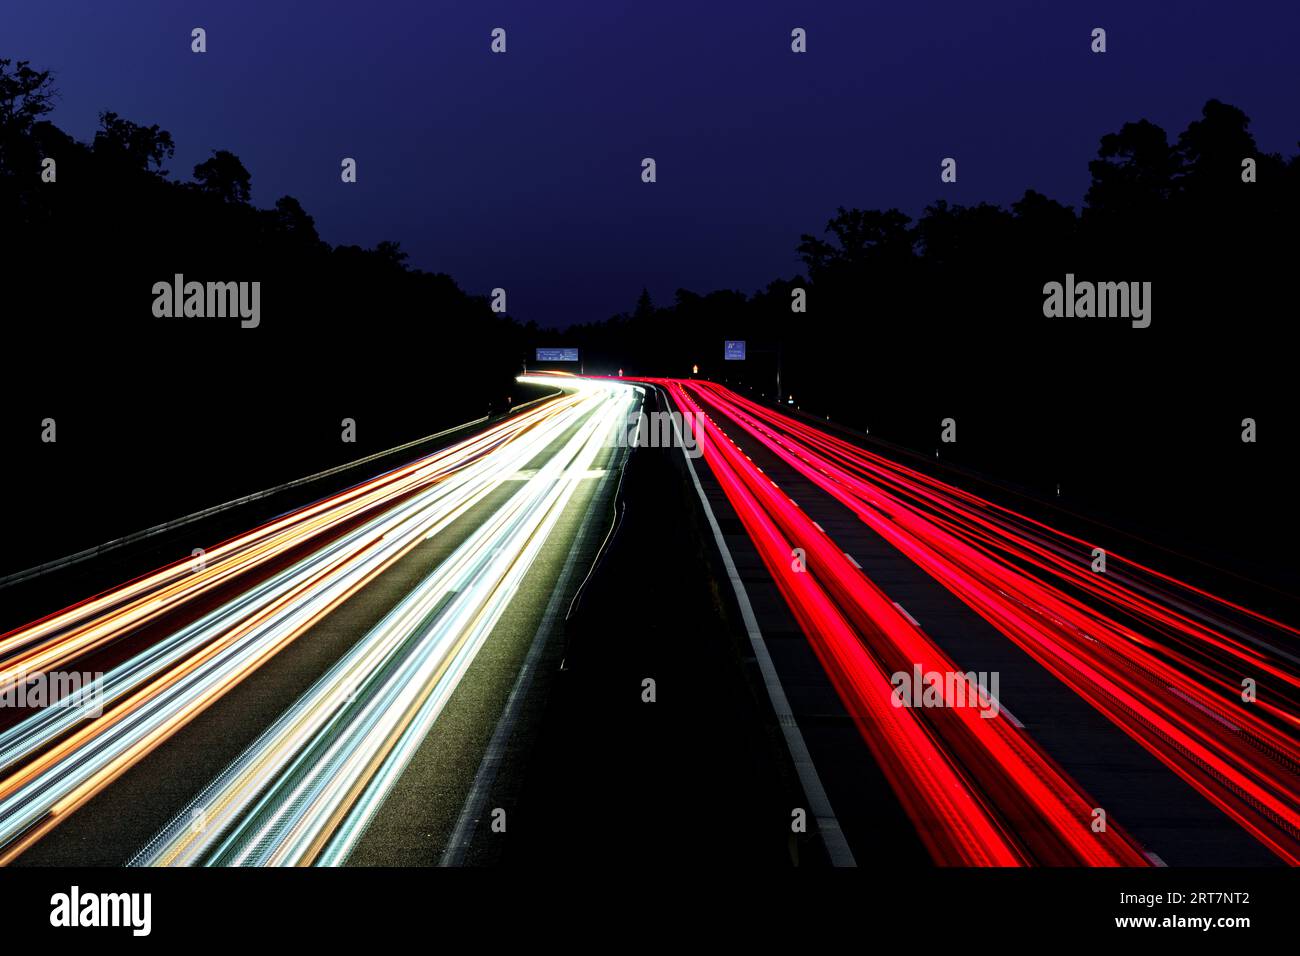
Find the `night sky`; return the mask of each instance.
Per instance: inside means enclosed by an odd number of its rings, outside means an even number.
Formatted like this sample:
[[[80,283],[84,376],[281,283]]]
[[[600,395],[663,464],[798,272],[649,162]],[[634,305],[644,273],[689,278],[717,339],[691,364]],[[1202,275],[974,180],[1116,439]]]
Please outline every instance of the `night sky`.
[[[1175,136],[1212,96],[1245,109],[1262,149],[1290,154],[1300,133],[1295,62],[1300,6],[1294,3],[972,2],[619,2],[283,2],[139,0],[123,3],[7,0],[0,14],[0,54],[54,70],[62,98],[51,119],[78,138],[90,140],[102,109],[170,130],[178,144],[171,175],[188,180],[193,166],[219,147],[235,152],[253,174],[253,202],[265,207],[285,193],[298,197],[333,244],[400,240],[416,267],[448,273],[474,294],[504,285],[514,317],[556,327],[630,310],[643,284],[658,302],[670,301],[675,288],[752,290],[801,268],[794,251],[801,232],[819,232],[838,206],[897,207],[915,215],[931,200],[1011,202],[1029,186],[1067,203],[1080,204],[1099,137],[1131,119],[1150,118]],[[345,155],[359,160],[359,183],[342,185],[338,165]],[[939,183],[939,161],[958,158],[959,183]],[[648,155],[658,162],[658,183],[642,184],[639,162]],[[190,29],[208,29],[208,53],[190,53]],[[490,30],[508,30],[508,53],[489,53]],[[1108,53],[1089,52],[1090,30],[1107,28]],[[808,54],[790,52],[790,30],[808,30]]]

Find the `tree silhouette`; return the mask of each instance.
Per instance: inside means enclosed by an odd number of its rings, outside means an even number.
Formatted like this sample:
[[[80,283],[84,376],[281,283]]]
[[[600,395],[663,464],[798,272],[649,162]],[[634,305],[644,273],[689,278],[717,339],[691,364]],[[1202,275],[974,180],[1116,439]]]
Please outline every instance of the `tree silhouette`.
[[[1177,148],[1183,167],[1183,184],[1185,188],[1231,188],[1237,181],[1243,158],[1256,156],[1258,151],[1253,135],[1249,131],[1249,117],[1241,110],[1213,99],[1204,104],[1201,119],[1192,121],[1184,132],[1179,136]]]
[[[30,132],[33,123],[41,116],[51,111],[57,94],[52,85],[51,72],[32,70],[29,61],[14,61],[10,59],[0,59],[0,133],[7,135],[21,135]]]
[[[39,155],[31,140],[31,134],[36,121],[51,110],[56,96],[50,72],[33,70],[28,61],[19,61],[15,64],[11,59],[0,59],[0,177],[18,177],[32,172]]]
[[[404,268],[409,256],[400,246],[400,242],[384,240],[378,243],[375,250],[376,256],[383,262],[393,267]]]
[[[654,313],[654,307],[647,288],[643,287],[640,295],[638,298],[633,315],[638,319],[645,319],[651,317]]]
[[[1174,363],[1224,332],[1226,316],[1236,321],[1294,311],[1276,277],[1292,272],[1297,248],[1294,225],[1300,213],[1300,158],[1258,153],[1245,112],[1213,99],[1175,139],[1149,120],[1131,121],[1101,138],[1083,204],[1079,211],[1029,188],[1007,208],[991,203],[965,205],[936,200],[914,221],[900,209],[837,209],[820,235],[802,234],[795,249],[807,279],[779,280],[752,294],[679,290],[673,304],[647,309],[643,294],[632,314],[573,328],[570,338],[584,348],[588,363],[658,372],[686,369],[698,356],[714,356],[725,337],[783,343],[784,379],[810,403],[842,404],[847,382],[860,382],[862,355],[890,355],[923,368],[926,383],[968,381],[972,355],[1010,357],[1032,342],[1051,361],[1018,363],[1013,375],[979,383],[982,389],[1056,389],[1061,381],[1093,382],[1099,369],[1138,359],[1150,342],[1160,341],[1160,360]],[[1083,335],[1067,323],[1043,324],[1042,286],[1069,273],[1099,281],[1152,281],[1160,312],[1156,337],[1139,337],[1119,356],[1109,350],[1111,325],[1100,335]],[[806,314],[791,313],[791,291],[803,287],[809,304]],[[1258,160],[1259,182],[1242,183],[1242,159]],[[1288,352],[1274,346],[1267,361]],[[740,364],[722,374],[741,374]]]
[[[825,230],[835,239],[833,243],[804,233],[797,250],[814,282],[821,278],[850,274],[872,265],[898,265],[911,258],[913,237],[909,230],[910,218],[898,210],[862,210],[840,207],[835,217],[828,222]]]
[[[151,165],[159,175],[165,176],[168,172],[161,168],[163,162],[174,154],[174,145],[171,135],[156,124],[148,127],[141,126],[121,118],[114,112],[100,113],[101,128],[96,132],[92,146],[95,152],[111,160],[118,160],[135,169],[147,171]]]
[[[261,402],[294,401],[317,376],[332,375],[331,393],[397,401],[404,391],[421,398],[428,355],[406,344],[424,338],[435,322],[440,346],[459,360],[440,371],[450,404],[461,400],[477,415],[490,395],[503,396],[528,342],[524,329],[491,311],[486,298],[467,295],[449,276],[413,268],[406,251],[392,239],[371,248],[322,242],[311,215],[296,198],[285,195],[263,210],[251,205],[251,173],[234,153],[218,148],[194,167],[193,182],[174,182],[162,168],[177,146],[166,129],[106,110],[89,144],[77,141],[44,118],[55,99],[49,73],[3,59],[0,68],[0,259],[23,282],[11,284],[0,312],[25,319],[10,324],[6,353],[18,355],[25,346],[16,333],[29,328],[33,338],[29,354],[52,357],[39,371],[68,395],[83,385],[96,395],[112,392],[115,401],[153,403],[160,389],[189,390],[206,380],[254,377]],[[242,332],[238,323],[185,323],[154,317],[149,308],[151,288],[178,273],[199,281],[258,281],[264,318],[256,331]],[[51,349],[48,341],[54,322],[75,348]],[[42,181],[42,158],[57,160],[57,180]],[[175,361],[149,360],[160,353]]]
[[[214,196],[223,202],[235,204],[246,204],[250,201],[251,191],[251,175],[238,158],[233,154],[225,150],[215,150],[212,157],[194,167],[194,178],[201,192]]]
[[[757,292],[677,290],[672,302],[658,306],[644,286],[628,312],[571,329],[565,338],[583,349],[588,368],[663,374],[718,359],[723,339],[744,338],[782,351],[783,377],[807,402],[834,401],[844,382],[861,381],[861,355],[890,355],[922,366],[929,381],[967,381],[971,354],[1007,354],[1031,341],[1051,362],[1018,366],[1013,377],[1048,390],[1074,372],[1084,379],[1120,360],[1062,324],[1043,326],[1041,289],[1069,272],[1102,280],[1153,280],[1159,290],[1162,361],[1201,334],[1218,334],[1225,316],[1276,315],[1290,308],[1276,279],[1293,268],[1300,201],[1300,156],[1260,155],[1244,111],[1212,99],[1174,140],[1149,120],[1131,121],[1101,138],[1084,201],[1078,211],[1031,189],[1009,205],[952,203],[937,198],[914,219],[899,209],[837,208],[820,234],[801,234],[791,257],[804,273],[773,280]],[[325,243],[301,202],[287,195],[265,210],[251,206],[251,174],[233,153],[218,149],[194,168],[194,183],[172,182],[161,169],[176,148],[168,131],[106,111],[90,145],[78,142],[44,118],[55,98],[49,73],[0,59],[0,250],[10,274],[26,278],[5,303],[8,315],[48,315],[48,289],[59,289],[60,314],[72,315],[82,348],[60,360],[59,375],[94,371],[114,357],[129,367],[138,345],[162,338],[188,353],[186,369],[219,368],[222,361],[257,363],[287,391],[301,386],[285,369],[331,368],[350,381],[353,365],[370,371],[383,389],[418,383],[421,351],[403,347],[435,317],[441,348],[464,359],[449,375],[472,391],[480,374],[505,377],[536,341],[537,331],[492,313],[485,297],[467,295],[451,277],[414,268],[399,242],[387,240],[373,248]],[[201,278],[263,281],[267,314],[253,352],[212,340],[202,324],[162,326],[141,318],[141,297],[158,281],[179,273]],[[58,186],[41,184],[40,159],[57,158]],[[1259,181],[1246,186],[1240,176],[1243,157],[1258,160]],[[806,313],[791,312],[796,289],[808,304]],[[996,303],[995,320],[983,321],[978,312]]]
[[[1085,197],[1088,215],[1129,221],[1158,214],[1175,191],[1181,168],[1179,155],[1171,146],[1163,129],[1145,119],[1135,123],[1125,123],[1119,132],[1103,136],[1098,158],[1088,163],[1092,180]]]

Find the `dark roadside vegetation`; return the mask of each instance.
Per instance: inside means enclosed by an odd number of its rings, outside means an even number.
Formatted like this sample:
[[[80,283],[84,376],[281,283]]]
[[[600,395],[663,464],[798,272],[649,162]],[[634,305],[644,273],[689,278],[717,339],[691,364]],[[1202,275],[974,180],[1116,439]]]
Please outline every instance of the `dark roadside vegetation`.
[[[0,446],[6,449],[3,483],[8,528],[0,555],[0,576],[482,416],[528,398],[512,382],[531,332],[460,289],[449,276],[410,268],[398,242],[381,242],[374,248],[328,244],[318,236],[312,217],[291,195],[262,210],[249,204],[251,174],[234,154],[218,149],[184,182],[165,167],[175,147],[168,131],[105,111],[91,142],[78,142],[48,119],[58,99],[54,77],[23,62],[0,59],[0,253],[4,266]],[[189,281],[260,281],[261,324],[242,329],[238,319],[155,319],[152,286],[179,273]],[[57,442],[42,443],[43,420],[55,420]],[[356,421],[355,442],[342,441],[344,417]],[[45,159],[55,160],[55,183],[41,181]]]
[[[587,372],[707,376],[773,398],[779,355],[783,396],[801,410],[998,481],[1266,584],[1266,602],[1300,590],[1300,566],[1290,555],[1300,516],[1290,503],[1297,425],[1292,414],[1295,222],[1300,212],[1300,158],[1260,152],[1241,109],[1213,100],[1177,135],[1141,119],[1103,136],[1078,210],[1030,189],[1011,205],[934,203],[914,219],[899,210],[840,209],[820,235],[804,235],[792,252],[792,274],[755,293],[679,291],[671,304],[657,306],[644,294],[631,313],[545,337],[582,348]],[[250,171],[232,154],[218,149],[184,181],[165,168],[174,148],[167,130],[106,111],[91,142],[78,142],[48,120],[58,95],[51,75],[10,59],[0,69],[0,252],[6,265],[0,443],[13,451],[3,482],[12,522],[0,558],[3,574],[477,417],[520,391],[511,379],[539,337],[535,328],[497,314],[446,276],[412,268],[397,241],[366,248],[322,242],[307,211],[289,195],[263,210],[249,204]],[[178,273],[189,279],[262,282],[261,326],[242,330],[237,320],[155,319],[151,286]],[[1042,286],[1068,273],[1081,280],[1152,282],[1152,325],[1136,330],[1123,320],[1047,319]],[[722,362],[723,339],[746,339],[748,361]],[[940,422],[956,419],[957,443],[940,443]],[[58,443],[41,444],[42,420],[57,421]],[[1257,420],[1258,442],[1241,442],[1242,419]],[[807,291],[807,313],[791,313],[793,289]],[[46,158],[57,161],[57,184],[40,181]],[[343,418],[356,420],[356,442],[341,442]],[[1242,159],[1256,160],[1256,182],[1242,182]]]
[[[1172,549],[1174,553],[1113,537],[1113,548],[1157,560],[1221,591],[1294,618],[1300,566],[1294,557],[1300,514],[1294,503],[1294,461],[1300,427],[1294,414],[1296,263],[1300,258],[1300,157],[1261,152],[1243,110],[1212,99],[1177,135],[1140,119],[1102,137],[1082,207],[1077,210],[1031,189],[1009,205],[953,205],[939,198],[915,219],[897,209],[839,209],[821,235],[804,235],[795,250],[802,270],[755,293],[678,291],[672,304],[656,305],[644,293],[633,312],[569,331],[568,344],[583,346],[588,371],[600,366],[633,374],[701,375],[773,399],[779,353],[783,404],[918,453],[922,468],[954,465],[1012,488],[1007,503],[1032,508],[1021,492]],[[1048,319],[1043,310],[1045,283],[1063,281],[1069,272],[1080,281],[1152,282],[1152,325],[1139,330],[1123,319]],[[723,361],[725,339],[747,340],[747,361]],[[1041,514],[1078,531],[1098,530],[1050,507]],[[806,289],[807,313],[791,314],[792,290]],[[941,421],[956,419],[956,443],[941,443]],[[1198,563],[1203,561],[1263,583],[1261,589]],[[1245,418],[1256,420],[1257,442],[1241,441]],[[1242,182],[1245,158],[1256,160],[1256,182]]]

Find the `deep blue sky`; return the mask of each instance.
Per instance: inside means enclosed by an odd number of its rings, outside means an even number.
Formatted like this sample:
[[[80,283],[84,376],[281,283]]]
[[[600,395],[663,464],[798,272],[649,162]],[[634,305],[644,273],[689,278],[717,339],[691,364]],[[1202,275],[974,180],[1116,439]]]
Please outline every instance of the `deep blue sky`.
[[[1267,3],[905,0],[890,2],[625,2],[621,0],[410,2],[103,0],[4,0],[0,16],[0,54],[54,70],[63,97],[52,119],[75,136],[89,140],[102,109],[170,130],[178,143],[171,174],[182,179],[214,148],[231,149],[252,172],[254,202],[265,207],[286,192],[300,199],[331,243],[398,239],[419,268],[448,272],[472,293],[506,286],[512,315],[551,326],[596,319],[631,308],[643,284],[657,301],[669,301],[675,288],[752,290],[800,268],[794,250],[801,232],[819,232],[838,205],[901,208],[914,215],[932,200],[1010,202],[1029,186],[1077,206],[1100,136],[1130,119],[1148,117],[1176,135],[1211,96],[1244,108],[1263,149],[1291,154],[1300,135],[1300,3]],[[1109,53],[1091,55],[1088,36],[1095,25],[1108,29]],[[491,55],[488,32],[499,25],[508,31],[508,54]],[[358,158],[360,183],[339,183],[341,157]],[[209,53],[191,54],[189,32],[196,25],[208,30]],[[939,160],[958,158],[959,183],[940,185]],[[790,53],[790,29],[808,29],[809,53]],[[658,184],[640,183],[642,157],[658,160]]]

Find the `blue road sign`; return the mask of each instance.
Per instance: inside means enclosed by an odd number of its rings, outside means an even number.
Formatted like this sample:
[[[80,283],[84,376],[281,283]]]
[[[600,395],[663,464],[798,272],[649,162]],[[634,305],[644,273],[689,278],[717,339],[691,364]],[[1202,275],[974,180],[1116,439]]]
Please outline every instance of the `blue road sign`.
[[[536,348],[536,362],[579,362],[579,350],[575,348]]]
[[[727,340],[724,344],[724,360],[745,360],[746,356],[746,342],[743,340]]]

